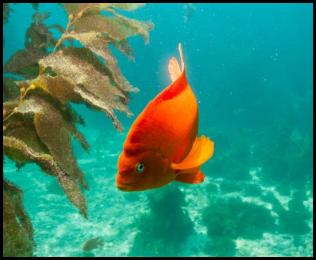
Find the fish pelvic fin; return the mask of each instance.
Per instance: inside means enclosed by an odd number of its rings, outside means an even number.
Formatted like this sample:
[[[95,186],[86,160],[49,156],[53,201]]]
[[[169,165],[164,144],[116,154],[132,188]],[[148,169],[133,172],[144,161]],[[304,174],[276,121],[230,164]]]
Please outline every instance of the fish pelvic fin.
[[[172,163],[171,168],[174,170],[180,170],[193,169],[199,167],[213,156],[214,150],[214,142],[210,140],[210,139],[203,135],[201,137],[197,137],[194,142],[190,151],[188,154],[181,162],[177,163]],[[188,173],[192,173],[192,171],[187,171]],[[182,172],[185,173],[186,171]]]
[[[198,169],[200,168],[195,168],[185,171],[185,170],[183,171],[181,170],[177,172],[175,179],[175,181],[187,183],[192,184],[197,184],[203,182],[205,177],[203,173]]]
[[[178,61],[176,57],[172,57],[169,61],[168,66],[169,75],[172,82],[173,82],[178,78],[180,77],[182,72],[184,71],[184,62],[182,48],[182,47],[180,42],[178,46],[180,56],[181,66],[181,68]]]

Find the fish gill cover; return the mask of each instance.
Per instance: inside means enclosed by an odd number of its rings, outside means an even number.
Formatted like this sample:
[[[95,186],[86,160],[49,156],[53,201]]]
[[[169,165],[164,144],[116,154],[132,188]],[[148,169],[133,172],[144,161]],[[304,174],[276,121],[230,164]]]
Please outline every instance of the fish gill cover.
[[[89,7],[86,14],[74,20],[86,5],[78,6],[74,5],[38,4],[32,8],[29,4],[4,4],[4,48],[7,59],[4,68],[4,141],[5,147],[4,168],[4,254],[18,256],[26,255],[43,256],[313,256],[313,185],[312,40],[312,5],[306,4],[148,4],[142,9],[139,4],[116,4],[109,11],[101,9],[109,5]],[[116,163],[126,134],[117,132],[110,122],[127,130],[133,119],[115,112],[129,113],[130,108],[136,115],[167,82],[166,63],[174,55],[179,41],[183,43],[188,77],[199,102],[200,132],[210,134],[216,143],[216,151],[212,160],[201,168],[206,180],[200,185],[173,183],[162,188],[145,192],[122,193],[115,188]],[[150,46],[145,48],[147,22],[134,21],[149,16],[157,28],[150,32]],[[129,95],[136,90],[134,83],[142,91],[129,101]],[[128,27],[122,15],[126,16],[133,28]],[[135,63],[130,63],[127,56],[130,60],[135,53]],[[35,13],[32,21],[25,19]],[[93,69],[93,79],[87,77]],[[102,92],[96,82],[102,82]],[[93,108],[91,112],[80,104]],[[15,42],[23,42],[24,48],[20,46]],[[104,118],[104,111],[111,119]],[[86,211],[88,219],[83,217]]]

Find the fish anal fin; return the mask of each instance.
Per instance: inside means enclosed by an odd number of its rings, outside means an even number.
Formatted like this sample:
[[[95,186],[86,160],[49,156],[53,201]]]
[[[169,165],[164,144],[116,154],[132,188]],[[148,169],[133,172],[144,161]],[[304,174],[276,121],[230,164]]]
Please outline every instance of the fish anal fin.
[[[202,172],[198,170],[199,171],[189,173],[187,172],[183,173],[179,172],[175,179],[176,181],[181,182],[193,184],[197,184],[203,182],[205,177],[203,173]]]
[[[172,169],[177,170],[182,170],[195,168],[200,166],[204,163],[211,158],[214,152],[214,142],[210,140],[210,139],[203,135],[201,137],[197,137],[188,155],[179,163],[172,163]]]

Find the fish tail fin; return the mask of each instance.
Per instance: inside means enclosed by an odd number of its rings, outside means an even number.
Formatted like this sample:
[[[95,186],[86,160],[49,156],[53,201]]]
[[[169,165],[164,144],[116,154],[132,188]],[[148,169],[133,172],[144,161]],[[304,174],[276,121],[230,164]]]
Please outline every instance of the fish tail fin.
[[[172,163],[171,167],[175,170],[181,170],[192,169],[198,167],[199,167],[204,163],[211,158],[214,152],[214,142],[210,140],[210,139],[203,135],[201,137],[197,137],[194,142],[190,151],[188,154],[181,162],[177,163]]]
[[[178,78],[179,78],[181,74],[184,70],[184,62],[182,48],[182,47],[180,42],[178,46],[180,56],[181,64],[181,68],[178,61],[175,57],[173,57],[169,60],[168,67],[169,75],[172,82],[173,82]]]

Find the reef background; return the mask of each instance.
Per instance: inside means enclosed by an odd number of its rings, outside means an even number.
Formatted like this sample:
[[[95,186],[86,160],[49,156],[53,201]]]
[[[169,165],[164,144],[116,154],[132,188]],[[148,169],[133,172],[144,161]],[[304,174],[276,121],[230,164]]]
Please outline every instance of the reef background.
[[[124,256],[128,255],[169,256],[312,256],[313,252],[313,210],[312,163],[313,125],[312,101],[313,84],[312,69],[313,45],[312,4],[149,4],[129,14],[132,18],[152,21],[156,26],[150,33],[150,45],[144,46],[142,38],[136,37],[129,40],[135,51],[135,63],[131,62],[114,50],[121,69],[128,80],[140,89],[140,93],[132,94],[129,107],[136,116],[152,98],[169,83],[167,68],[168,59],[177,54],[177,43],[182,42],[189,81],[196,94],[199,104],[200,116],[199,133],[208,135],[215,143],[215,152],[213,157],[202,169],[206,176],[205,182],[200,185],[173,183],[163,188],[139,193],[123,193],[117,190],[114,183],[117,159],[128,129],[135,117],[129,118],[122,114],[118,115],[124,129],[123,133],[117,133],[110,120],[101,113],[89,110],[83,105],[73,106],[86,119],[86,127],[78,126],[90,144],[91,148],[89,155],[77,143],[73,142],[78,163],[90,188],[85,194],[88,207],[89,219],[84,219],[70,203],[54,178],[43,174],[37,165],[29,164],[17,171],[13,162],[5,157],[4,176],[22,189],[25,209],[32,222],[37,256]],[[23,48],[25,31],[29,25],[34,11],[29,4],[12,5],[12,17],[4,27],[5,44],[4,49],[4,63],[17,50]],[[68,16],[60,6],[53,4],[40,4],[39,8],[52,14],[46,23],[66,24]],[[84,247],[84,242],[98,237],[96,245]]]

